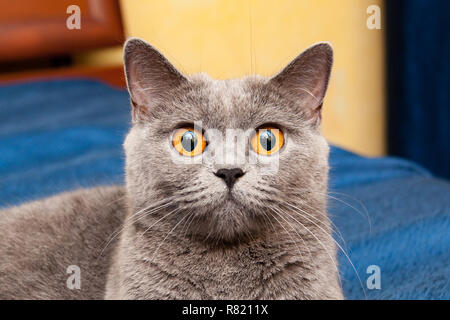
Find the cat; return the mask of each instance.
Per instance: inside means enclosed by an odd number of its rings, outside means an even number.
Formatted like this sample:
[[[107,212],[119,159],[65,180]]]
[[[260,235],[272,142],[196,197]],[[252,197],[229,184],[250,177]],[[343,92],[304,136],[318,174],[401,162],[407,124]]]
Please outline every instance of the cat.
[[[232,80],[213,80],[205,74],[184,76],[158,51],[143,40],[132,38],[125,43],[124,56],[125,72],[132,110],[132,126],[124,142],[126,158],[126,186],[101,187],[70,192],[4,210],[0,214],[0,298],[11,299],[343,299],[336,256],[336,248],[326,209],[329,147],[320,130],[322,104],[328,85],[334,53],[329,43],[319,43],[305,50],[274,77],[250,76]],[[69,287],[68,265],[80,267],[80,289]],[[224,138],[232,129],[240,131],[232,139]],[[240,140],[245,148],[235,149],[234,140]],[[227,156],[234,151],[239,154],[231,162]]]

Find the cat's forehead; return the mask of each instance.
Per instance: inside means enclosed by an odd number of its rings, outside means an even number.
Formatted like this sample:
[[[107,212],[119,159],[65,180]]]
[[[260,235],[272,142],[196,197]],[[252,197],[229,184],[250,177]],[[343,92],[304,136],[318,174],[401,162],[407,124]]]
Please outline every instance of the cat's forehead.
[[[254,76],[230,80],[213,80],[206,75],[202,74],[190,77],[190,81],[191,85],[187,91],[180,92],[180,97],[176,99],[178,114],[171,114],[181,122],[201,121],[204,126],[208,128],[213,128],[221,130],[231,128],[250,129],[269,122],[278,122],[282,120],[289,121],[291,117],[286,107],[280,109],[280,105],[287,104],[268,91],[266,78]]]
[[[190,77],[190,81],[195,89],[191,91],[191,94],[200,98],[205,98],[212,104],[216,104],[222,108],[225,111],[232,112],[239,102],[243,102],[250,99],[253,92],[249,85],[250,82],[258,83],[262,86],[264,82],[264,79],[255,77],[251,79],[249,77],[238,79],[220,80],[212,79],[206,74],[198,74]]]
[[[207,80],[209,79],[203,81],[204,91],[207,96],[208,103],[205,105],[202,104],[198,106],[202,109],[202,114],[206,116],[210,126],[216,123],[219,125],[226,124],[230,127],[242,126],[243,125],[242,121],[246,118],[246,115],[252,114],[259,109],[252,104],[253,91],[249,87],[246,80],[242,79],[228,80]]]

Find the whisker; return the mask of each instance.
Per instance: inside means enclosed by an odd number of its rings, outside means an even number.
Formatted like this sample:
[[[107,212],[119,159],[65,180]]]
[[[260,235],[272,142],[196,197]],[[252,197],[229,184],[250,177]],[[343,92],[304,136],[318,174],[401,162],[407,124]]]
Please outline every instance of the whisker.
[[[187,220],[185,224],[185,228],[181,229],[184,230],[184,237],[183,235],[184,239],[187,235],[187,233],[190,227],[195,219],[195,212],[192,212],[191,211],[190,216]]]
[[[366,215],[365,216],[367,219],[369,226],[369,231],[371,234],[372,230],[372,225],[371,220],[367,207],[359,200],[343,193],[331,192],[328,193],[333,193],[343,195],[348,197],[356,201],[362,206],[364,210],[364,214],[356,208],[348,203],[339,198],[333,197],[328,194],[327,196],[344,204],[353,209],[357,212],[362,216]]]
[[[178,221],[175,225],[167,234],[162,241],[153,254],[151,259],[150,260],[151,264],[152,263],[154,258],[156,254],[164,243],[165,241],[168,237],[178,226],[183,221],[189,216],[187,215],[186,215]]]
[[[364,214],[354,207],[341,199],[335,198],[326,193],[315,191],[313,192],[316,194],[321,195],[331,198],[329,199],[334,199],[345,204],[346,205],[350,208],[354,210],[359,214],[364,217]],[[330,219],[331,220],[329,220],[333,228],[341,239],[344,245],[347,246],[347,245],[343,236],[341,232],[335,223]],[[328,219],[328,215],[307,204],[305,200],[301,204],[306,206],[324,216]],[[365,215],[368,220],[370,232],[372,229],[372,225],[371,223],[369,214],[367,210],[366,211],[366,215]],[[300,196],[299,191],[302,191],[297,189],[298,190],[292,190],[295,191],[291,194],[294,196],[298,195],[299,196]],[[363,203],[361,202],[360,202],[363,207],[365,207]],[[304,191],[310,192],[310,190],[306,190]],[[358,201],[357,199],[354,200]]]
[[[145,212],[150,209],[152,210],[158,206],[166,206],[170,204],[171,199],[164,199],[153,203],[146,207],[137,211],[137,212],[127,217],[125,220],[126,221],[130,220],[142,213]]]
[[[265,222],[268,227],[267,221],[269,221],[271,225],[274,232],[276,232],[276,231],[275,227],[268,214],[266,213],[262,210],[261,212],[264,216],[265,218]]]
[[[283,211],[283,213],[298,223],[308,232],[315,238],[324,249],[329,257],[333,263],[336,269],[339,279],[340,283],[341,281],[338,267],[337,262],[332,256],[329,251],[320,239],[311,231],[302,223],[296,219],[294,217]]]
[[[369,226],[369,231],[371,234],[372,230],[372,226],[370,216],[367,208],[362,202],[362,201],[344,193],[330,191],[327,193],[320,192],[318,191],[314,191],[314,193],[321,195],[323,195],[340,202],[344,204],[350,208],[354,210],[359,214],[367,219]],[[354,200],[360,204],[364,211],[364,213],[359,210],[350,204],[341,199],[337,198],[331,196],[330,193],[339,194],[347,197]],[[309,172],[304,171],[303,174],[313,180],[314,180],[314,176]],[[296,193],[299,190],[295,190]],[[311,191],[309,190],[304,190],[307,191]]]
[[[106,242],[97,259],[101,257],[103,253],[112,241],[129,225],[136,222],[154,212],[170,205],[170,202],[166,203],[164,203],[166,200],[162,201],[159,201],[150,205],[149,206],[145,208],[140,210],[134,214],[126,218],[123,223],[121,227],[120,227],[114,231]],[[141,213],[145,213],[140,217],[138,217],[138,218],[131,221],[128,221],[132,219],[130,218],[136,217],[136,216]],[[158,206],[159,203],[163,203],[164,204]],[[144,211],[147,210],[152,209],[150,211],[146,212]]]
[[[319,105],[321,101],[312,93],[308,90],[302,87],[300,87],[296,89],[306,92],[309,96],[310,95]]]
[[[286,219],[284,219],[282,220],[286,221],[294,231],[299,237],[302,241],[304,245],[307,249],[310,257],[312,260],[312,254],[310,249],[301,235]],[[283,212],[278,208],[274,208],[272,209],[278,211],[278,215],[282,217],[283,218]]]
[[[172,214],[179,210],[178,208],[175,209],[166,214],[162,217],[157,220],[157,221],[152,224],[147,228],[144,231],[139,237],[142,238],[145,234],[147,232],[154,226],[159,222],[161,221]]]
[[[297,243],[294,239],[291,234],[275,216],[273,216],[278,223],[285,231],[287,233],[291,240],[297,248],[298,251],[303,262],[304,264],[306,261],[304,259],[303,255],[300,250]],[[286,222],[287,222],[290,227],[294,230],[295,230],[283,217],[272,208],[274,213],[276,214]],[[302,239],[301,237],[302,241],[305,241]],[[306,244],[305,242],[305,245],[307,248]]]
[[[346,243],[345,239],[343,238],[342,234],[339,229],[328,217],[325,213],[318,210],[311,206],[306,203],[302,202],[302,205],[306,206],[312,210],[313,210],[317,212],[326,218],[327,220],[335,230],[343,242],[344,246],[347,246]],[[323,224],[325,223],[319,219],[306,211],[302,210],[302,212],[303,212],[309,216],[310,217]],[[301,209],[296,206],[292,205],[293,204],[285,203],[287,204],[294,207],[296,209],[301,210]]]
[[[347,253],[337,241],[331,237],[331,238],[334,242],[344,254],[351,265],[356,274],[359,281],[362,289],[366,298],[368,298],[367,297],[362,281],[356,268]],[[303,217],[312,223],[317,227],[327,234],[328,234],[322,227],[318,225],[313,221],[308,218],[309,217],[304,216]],[[288,203],[285,204],[292,206],[291,207],[293,206]],[[300,211],[304,212],[303,210],[299,209]]]
[[[108,207],[115,203],[116,203],[122,200],[128,196],[126,195],[124,195],[105,204],[103,205],[106,207]]]

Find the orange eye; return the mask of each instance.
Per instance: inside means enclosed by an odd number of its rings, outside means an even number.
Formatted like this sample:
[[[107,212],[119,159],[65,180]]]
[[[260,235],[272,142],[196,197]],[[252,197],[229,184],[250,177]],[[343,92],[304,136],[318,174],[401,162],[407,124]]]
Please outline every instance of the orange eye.
[[[206,141],[202,134],[197,131],[191,127],[185,127],[187,128],[182,128],[175,130],[172,139],[172,143],[176,150],[182,155],[192,157],[201,154],[204,150],[206,146]]]
[[[256,134],[252,136],[251,142],[251,146],[254,151],[259,154],[268,156],[273,154],[279,151],[284,144],[284,136],[281,130],[277,128],[273,127],[264,127],[257,130]]]

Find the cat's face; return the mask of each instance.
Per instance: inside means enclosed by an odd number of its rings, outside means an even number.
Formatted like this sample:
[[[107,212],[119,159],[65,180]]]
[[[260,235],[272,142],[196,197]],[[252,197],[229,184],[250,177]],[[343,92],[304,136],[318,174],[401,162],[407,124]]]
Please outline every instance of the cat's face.
[[[127,186],[133,207],[137,211],[145,208],[180,232],[215,241],[234,241],[266,231],[273,219],[277,219],[275,210],[284,203],[295,203],[295,199],[326,191],[328,166],[328,146],[319,129],[321,104],[326,90],[332,59],[331,47],[327,44],[320,44],[311,48],[298,57],[279,74],[271,79],[254,76],[236,80],[213,80],[204,74],[186,78],[173,68],[157,51],[141,40],[132,39],[127,42],[125,50],[125,61],[128,84],[133,107],[133,126],[125,142],[127,162]]]

